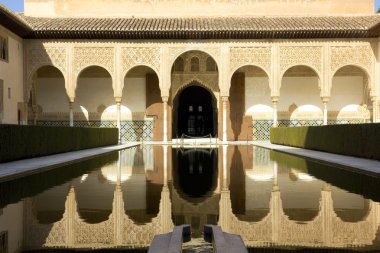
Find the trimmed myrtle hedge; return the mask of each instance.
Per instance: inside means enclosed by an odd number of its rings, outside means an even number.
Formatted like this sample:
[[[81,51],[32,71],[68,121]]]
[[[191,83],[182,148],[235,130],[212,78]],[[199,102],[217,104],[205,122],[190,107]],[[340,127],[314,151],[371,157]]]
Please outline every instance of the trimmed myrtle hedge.
[[[320,126],[300,127],[278,128],[271,128],[270,135],[270,139],[271,143],[296,147],[327,152],[352,156],[374,159],[380,160],[380,124],[352,124],[350,125],[340,125]]]
[[[0,125],[0,162],[4,162],[21,159],[36,157],[84,149],[110,145],[118,144],[118,129],[114,128],[87,128],[65,127],[24,126],[22,125]]]

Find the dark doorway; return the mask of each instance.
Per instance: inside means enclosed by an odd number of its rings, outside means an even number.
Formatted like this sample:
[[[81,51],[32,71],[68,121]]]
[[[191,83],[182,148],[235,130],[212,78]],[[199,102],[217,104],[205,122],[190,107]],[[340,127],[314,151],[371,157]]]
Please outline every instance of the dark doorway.
[[[203,137],[211,135],[214,136],[217,130],[216,127],[215,120],[217,120],[216,100],[210,92],[201,86],[193,85],[184,89],[181,93],[177,95],[174,102],[173,119],[173,137]]]

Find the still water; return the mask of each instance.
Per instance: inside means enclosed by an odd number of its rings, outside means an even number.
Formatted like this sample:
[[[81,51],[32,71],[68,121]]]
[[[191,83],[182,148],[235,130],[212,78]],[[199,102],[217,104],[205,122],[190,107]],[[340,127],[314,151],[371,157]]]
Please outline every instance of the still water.
[[[203,224],[219,224],[224,231],[241,235],[247,246],[253,248],[276,248],[291,249],[308,248],[370,250],[380,250],[379,216],[380,180],[312,162],[299,158],[251,146],[227,146],[204,149],[183,149],[166,146],[149,146],[145,145],[124,150],[90,160],[21,179],[0,184],[0,244],[10,252],[51,248],[89,249],[112,248],[144,249],[148,247],[155,234],[170,232],[174,225],[191,224],[193,238],[202,237]]]

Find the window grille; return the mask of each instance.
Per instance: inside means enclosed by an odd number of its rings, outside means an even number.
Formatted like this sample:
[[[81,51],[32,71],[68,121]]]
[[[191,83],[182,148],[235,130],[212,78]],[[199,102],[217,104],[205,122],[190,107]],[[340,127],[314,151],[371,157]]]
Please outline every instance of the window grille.
[[[194,72],[198,72],[199,70],[199,59],[197,57],[193,57],[191,60],[191,71]]]
[[[0,59],[3,60],[7,61],[8,59],[8,40],[5,38],[1,36],[0,37]]]
[[[174,67],[174,71],[179,72],[183,72],[184,70],[184,61],[182,57],[179,57],[175,62]]]

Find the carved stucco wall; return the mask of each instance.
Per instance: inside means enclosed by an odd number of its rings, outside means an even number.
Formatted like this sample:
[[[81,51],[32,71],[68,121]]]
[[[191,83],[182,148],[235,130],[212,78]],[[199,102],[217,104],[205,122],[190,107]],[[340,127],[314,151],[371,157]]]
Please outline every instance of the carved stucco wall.
[[[115,43],[59,42],[33,41],[28,43],[26,48],[25,99],[27,101],[32,83],[33,75],[40,66],[51,65],[57,67],[63,74],[65,78],[65,86],[70,97],[75,95],[76,79],[82,70],[89,66],[95,65],[103,67],[109,72],[113,80],[115,95],[121,93],[123,80],[127,72],[135,66],[147,66],[153,69],[158,75],[163,95],[172,86],[176,89],[177,81],[171,82],[171,68],[178,57],[187,52],[202,52],[214,59],[218,67],[218,87],[221,93],[229,92],[230,78],[237,69],[246,65],[258,66],[266,72],[270,80],[270,86],[273,94],[279,93],[281,78],[288,68],[293,66],[302,65],[310,67],[317,73],[320,80],[320,88],[325,96],[329,96],[333,77],[336,71],[347,65],[357,66],[365,71],[368,75],[372,96],[376,96],[376,58],[370,43],[365,41],[357,42],[349,42],[309,41],[293,43],[277,42],[255,43],[219,43],[215,42],[199,44],[195,42],[173,44],[169,45],[161,43],[151,44],[138,43],[132,44]],[[193,81],[191,79],[206,82],[211,90],[216,90],[215,77],[204,78],[196,74],[186,79],[184,83]]]

